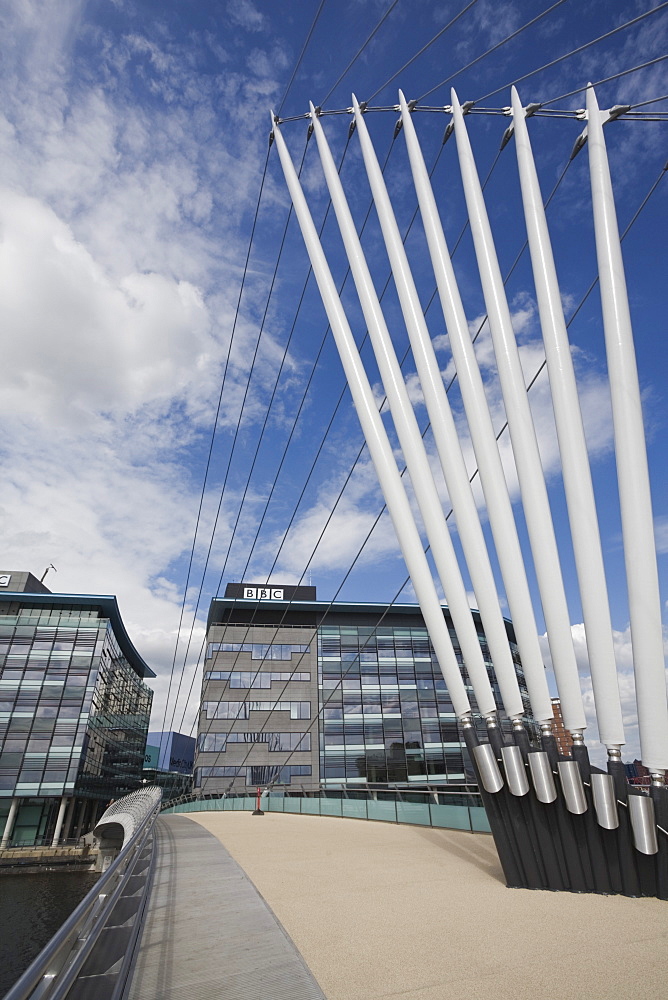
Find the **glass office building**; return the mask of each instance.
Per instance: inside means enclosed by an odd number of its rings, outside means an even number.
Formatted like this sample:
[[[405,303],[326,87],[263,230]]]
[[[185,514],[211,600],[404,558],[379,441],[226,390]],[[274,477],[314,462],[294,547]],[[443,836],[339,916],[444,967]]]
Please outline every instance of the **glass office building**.
[[[428,785],[465,786],[475,781],[453,707],[418,606],[317,602],[315,588],[267,587],[231,583],[223,598],[211,602],[195,770],[195,788],[215,794],[248,786],[293,784],[308,790],[322,785],[334,787],[376,784],[412,788]],[[511,622],[507,622],[508,637],[526,710],[526,723],[531,726],[528,697]],[[502,702],[478,612],[472,611],[497,702]],[[462,656],[448,612],[444,609],[458,660]],[[465,669],[461,668],[475,713],[477,707]]]
[[[127,635],[114,597],[51,594],[28,574],[0,573],[0,831],[3,843],[29,843],[78,836],[87,831],[109,801],[136,789],[141,783],[152,696],[143,679],[155,676],[138,654]]]

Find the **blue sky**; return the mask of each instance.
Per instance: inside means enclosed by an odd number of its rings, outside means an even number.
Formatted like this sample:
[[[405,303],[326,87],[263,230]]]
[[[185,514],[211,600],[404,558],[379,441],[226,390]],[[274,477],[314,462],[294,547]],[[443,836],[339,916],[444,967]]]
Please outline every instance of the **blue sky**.
[[[51,561],[53,590],[115,593],[138,649],[158,671],[155,721],[161,720],[211,434],[230,340],[234,330],[184,618],[183,642],[187,642],[201,585],[185,688],[203,638],[202,616],[221,580],[273,577],[279,583],[311,578],[321,599],[333,599],[383,503],[365,452],[336,503],[363,441],[348,394],[343,396],[287,537],[286,530],[342,390],[343,376],[313,281],[305,285],[308,261],[288,200],[275,149],[270,156],[238,315],[237,305],[267,150],[270,107],[286,116],[303,115],[310,99],[330,110],[349,108],[352,93],[376,106],[394,106],[399,85],[411,100],[449,79],[419,103],[445,106],[453,83],[461,99],[494,109],[509,104],[509,83],[658,5],[644,0],[566,0],[532,26],[461,73],[460,69],[548,8],[547,0],[478,0],[412,64],[402,69],[466,4],[399,0],[342,80],[338,79],[390,6],[390,0],[325,0],[289,91],[285,93],[320,3],[233,2],[10,0],[0,10],[3,38],[0,117],[0,328],[3,340],[1,381],[4,565],[40,573]],[[660,564],[664,582],[668,531],[665,454],[665,189],[661,185],[624,243],[648,438]],[[636,751],[628,617],[599,301],[595,290],[570,330],[596,484],[629,739],[628,757]],[[523,102],[548,100],[666,53],[668,22],[663,10],[518,85]],[[578,305],[596,272],[585,150],[572,162],[548,215],[567,316]],[[617,121],[606,130],[620,223],[624,228],[665,164],[665,122]],[[541,378],[531,393],[562,556],[576,647],[586,675],[586,654],[547,385]],[[389,521],[382,517],[338,596],[352,600],[392,601],[406,576]],[[502,268],[506,273],[525,239],[513,143],[500,155],[485,192]],[[389,155],[386,175],[402,231],[416,207],[402,137],[392,141],[396,112],[367,116],[379,156]],[[534,118],[530,131],[543,192],[550,192],[583,125],[569,118]],[[528,378],[543,360],[529,262],[525,253],[507,286]],[[454,139],[441,150],[433,180],[451,248],[466,221]],[[668,94],[665,61],[598,87],[601,108]],[[465,233],[454,259],[469,320],[475,330],[485,314],[470,239]],[[494,162],[508,118],[478,114],[467,121],[481,175]],[[355,217],[361,223],[371,201],[355,136],[343,161],[342,176]],[[302,177],[317,224],[328,204],[314,143],[308,143]],[[438,154],[449,115],[421,113],[415,120],[429,166]],[[362,238],[379,289],[389,272],[373,212]],[[479,352],[496,421],[504,420],[489,339],[482,330]],[[330,217],[322,236],[337,281],[346,272],[336,228]],[[446,376],[451,365],[438,303],[427,314]],[[281,126],[295,161],[305,153],[306,123],[298,120]],[[335,156],[345,149],[349,116],[323,119]],[[407,341],[391,285],[384,300],[400,357]],[[343,297],[359,342],[365,332],[350,282]],[[406,241],[412,261],[424,261],[424,239],[418,221]],[[435,288],[429,268],[417,266],[418,287],[425,306]],[[405,369],[422,423],[426,420],[408,358]],[[501,441],[512,491],[517,495],[507,437]],[[552,107],[581,108],[585,98],[577,93]],[[223,484],[224,490],[206,573],[204,567]],[[367,346],[363,351],[373,382],[379,383]],[[455,384],[450,398],[462,414]],[[334,508],[329,528],[313,549]]]

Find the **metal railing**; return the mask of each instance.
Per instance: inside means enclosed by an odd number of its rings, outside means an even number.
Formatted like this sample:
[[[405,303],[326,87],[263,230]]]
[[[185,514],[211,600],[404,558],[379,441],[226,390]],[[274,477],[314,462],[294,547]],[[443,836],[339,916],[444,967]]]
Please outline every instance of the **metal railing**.
[[[31,840],[23,841],[15,841],[11,840],[6,846],[0,849],[0,858],[6,851],[33,850],[38,850],[42,849],[46,850],[66,848],[84,847],[83,837],[72,837],[65,839],[59,838],[57,845],[53,846],[53,835],[35,837]]]
[[[362,789],[323,789],[313,792],[291,792],[287,790],[263,790],[261,798],[261,810],[268,812],[295,813],[371,820],[474,832],[490,832],[490,827],[480,794],[472,791],[457,792],[444,789],[440,786],[432,786],[422,791],[366,787]],[[201,811],[254,810],[256,806],[256,793],[244,792],[218,795],[185,796],[180,800],[173,800],[162,810],[166,813],[196,812]]]
[[[76,1000],[118,1000],[122,994],[130,972],[148,894],[153,854],[153,825],[160,811],[161,791],[158,787],[140,790],[113,803],[97,824],[96,830],[129,815],[136,821],[133,829],[127,828],[121,850],[95,885],[6,995],[3,1000],[64,1000],[76,982]]]

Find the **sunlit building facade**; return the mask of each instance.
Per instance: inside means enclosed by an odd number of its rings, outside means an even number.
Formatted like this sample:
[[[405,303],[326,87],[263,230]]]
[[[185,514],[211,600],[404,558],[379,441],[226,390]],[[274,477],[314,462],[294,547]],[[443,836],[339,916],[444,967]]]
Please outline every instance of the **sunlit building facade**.
[[[433,784],[465,786],[475,781],[454,710],[418,606],[318,602],[314,588],[267,587],[232,583],[223,598],[211,602],[195,765],[195,789],[212,793],[268,784],[302,786],[306,790],[322,785],[336,787],[375,784],[413,788]],[[528,697],[511,623],[506,624],[529,725]],[[502,703],[478,612],[472,611],[498,704]],[[456,635],[444,607],[457,657],[462,662]],[[464,669],[464,679],[475,712],[475,698]]]
[[[140,786],[153,692],[143,682],[154,675],[129,641],[114,597],[52,594],[28,573],[0,572],[0,833],[4,844],[42,842],[77,836],[91,828],[98,813],[110,801]]]

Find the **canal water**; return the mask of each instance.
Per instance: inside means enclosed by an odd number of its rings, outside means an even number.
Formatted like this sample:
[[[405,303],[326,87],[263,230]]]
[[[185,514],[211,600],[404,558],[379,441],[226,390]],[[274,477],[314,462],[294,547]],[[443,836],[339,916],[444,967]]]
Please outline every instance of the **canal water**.
[[[0,874],[0,998],[5,994],[92,887],[99,877],[98,873],[85,871],[45,871],[38,873]]]

